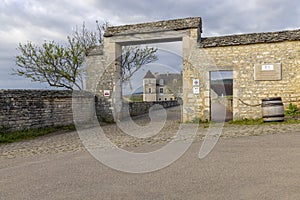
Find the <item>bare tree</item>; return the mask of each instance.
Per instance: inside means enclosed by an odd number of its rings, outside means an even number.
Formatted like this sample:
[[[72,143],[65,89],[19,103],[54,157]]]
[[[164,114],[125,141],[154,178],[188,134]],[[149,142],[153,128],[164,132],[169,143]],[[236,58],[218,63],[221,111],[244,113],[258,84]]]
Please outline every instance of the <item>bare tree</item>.
[[[143,66],[147,64],[151,63],[157,60],[158,60],[158,58],[156,54],[158,48],[148,47],[147,46],[142,48],[138,46],[127,46],[123,48],[122,53],[122,77],[123,81],[129,81],[129,80],[133,75],[136,72]]]
[[[87,54],[88,50],[104,43],[104,39],[103,35],[105,31],[110,25],[108,22],[100,23],[96,21],[96,31],[89,31],[86,27],[84,22],[81,29],[76,28],[72,35],[67,37],[67,43],[63,45],[53,41],[46,41],[40,46],[36,45],[31,42],[27,42],[26,44],[19,44],[17,49],[21,55],[16,56],[16,64],[19,68],[14,69],[14,74],[39,82],[46,82],[51,86],[65,88],[71,90],[75,89],[82,90],[83,86],[85,68],[85,57]],[[157,54],[156,56],[157,49],[155,48],[132,46],[123,48],[122,59],[122,65],[123,81],[128,81],[133,74],[144,65],[157,60]]]
[[[81,48],[79,43],[74,40],[74,38],[68,38],[68,45],[64,46],[54,42],[54,41],[49,42],[45,42],[40,46],[38,46],[29,42],[26,44],[19,44],[18,49],[22,55],[16,56],[16,64],[20,67],[14,70],[17,75],[26,77],[33,81],[42,82],[47,82],[51,86],[65,88],[71,90],[74,88],[81,90],[82,88],[82,67],[84,62],[83,49]]]

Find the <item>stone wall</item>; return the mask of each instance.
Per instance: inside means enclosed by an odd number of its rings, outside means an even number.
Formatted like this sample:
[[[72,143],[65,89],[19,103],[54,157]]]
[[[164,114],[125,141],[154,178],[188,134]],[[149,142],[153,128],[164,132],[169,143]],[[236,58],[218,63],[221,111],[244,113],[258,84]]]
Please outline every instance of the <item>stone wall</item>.
[[[97,116],[100,121],[109,122],[113,122],[114,118],[111,107],[111,103],[106,101],[104,98],[95,97],[92,93],[84,91],[73,91],[39,90],[0,90],[0,129],[2,128],[9,129],[6,131],[12,131],[19,130],[40,128],[58,126],[74,125],[74,119],[78,122],[85,122],[90,120]],[[165,108],[179,105],[176,101],[166,101],[164,102],[131,102],[125,105],[129,106],[130,115],[134,116],[148,113],[150,107],[155,104],[159,104]],[[74,109],[77,109],[74,115]]]
[[[164,108],[174,107],[175,106],[179,106],[179,105],[178,101],[172,100],[174,101],[162,101],[142,102],[127,102],[123,101],[122,106],[122,111],[120,116],[121,118],[128,117],[128,110],[129,112],[129,116],[135,116],[142,115],[148,113],[150,108],[154,105],[156,104],[160,105]],[[100,121],[107,122],[114,122],[115,120],[113,109],[110,108],[111,104],[104,99],[102,98],[96,97],[96,102],[95,104],[97,109],[96,110],[97,116]]]
[[[113,114],[113,104],[112,106],[115,85],[114,80],[116,69],[114,63],[106,64],[108,63],[106,59],[105,51],[103,50],[104,46],[97,46],[99,47],[91,48],[86,59],[87,64],[86,79],[86,86],[87,90],[96,96],[95,101],[96,101],[97,115],[101,121],[110,122],[114,121]],[[108,90],[111,94],[108,96],[104,96],[104,90]]]
[[[185,81],[187,85],[184,100],[186,109],[199,110],[199,113],[186,114],[184,119],[187,121],[192,120],[193,117],[200,116],[201,119],[209,119],[210,100],[209,83],[209,74],[211,71],[226,70],[233,70],[233,109],[234,119],[257,118],[262,118],[260,103],[262,98],[277,97],[281,97],[286,107],[290,102],[300,106],[300,95],[299,91],[300,81],[300,30],[287,31],[271,33],[249,34],[209,38],[203,39],[200,47],[195,47],[196,43],[192,43],[189,50],[191,56],[186,60],[187,64],[185,69]],[[262,65],[265,64],[280,64],[282,69],[281,80],[267,81],[259,81],[254,79],[255,65]],[[201,83],[201,90],[200,95],[193,95],[191,89],[192,87],[191,82],[193,78],[199,78]]]
[[[9,131],[38,128],[57,126],[62,126],[69,125],[73,124],[72,99],[72,91],[40,90],[0,90],[0,127],[9,128]],[[89,102],[94,101],[94,97],[88,93],[84,93],[82,94],[78,94],[73,104],[91,103]],[[92,116],[87,116],[82,114],[78,116],[78,120],[85,120]],[[84,113],[92,113],[92,108],[88,108],[91,109]]]
[[[149,112],[149,110],[153,105],[157,104],[162,106],[163,108],[167,108],[177,106],[179,105],[178,101],[156,101],[152,102],[133,102],[125,103],[124,106],[124,110],[125,108],[127,109],[129,108],[130,115],[132,116],[136,116],[144,114]],[[128,106],[127,108],[125,107],[126,105]]]

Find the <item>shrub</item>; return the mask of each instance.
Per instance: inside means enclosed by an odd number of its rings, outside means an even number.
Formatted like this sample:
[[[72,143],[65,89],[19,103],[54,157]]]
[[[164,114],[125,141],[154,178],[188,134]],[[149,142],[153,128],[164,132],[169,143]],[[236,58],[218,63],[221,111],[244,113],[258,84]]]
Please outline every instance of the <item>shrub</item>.
[[[298,109],[297,105],[290,103],[287,110],[285,110],[285,115],[289,116],[293,116],[292,117],[297,115],[298,113]]]

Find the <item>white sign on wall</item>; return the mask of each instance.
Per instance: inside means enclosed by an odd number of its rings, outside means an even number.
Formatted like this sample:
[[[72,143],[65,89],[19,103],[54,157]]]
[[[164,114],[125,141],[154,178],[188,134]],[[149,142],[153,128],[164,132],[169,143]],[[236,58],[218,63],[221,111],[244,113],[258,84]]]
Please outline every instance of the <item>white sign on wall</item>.
[[[104,90],[104,96],[106,97],[110,97],[110,90]]]
[[[196,94],[200,94],[200,88],[198,87],[193,87],[193,93]]]
[[[262,65],[262,71],[269,71],[274,70],[274,65]]]
[[[200,82],[199,79],[193,79],[193,86],[200,86]]]

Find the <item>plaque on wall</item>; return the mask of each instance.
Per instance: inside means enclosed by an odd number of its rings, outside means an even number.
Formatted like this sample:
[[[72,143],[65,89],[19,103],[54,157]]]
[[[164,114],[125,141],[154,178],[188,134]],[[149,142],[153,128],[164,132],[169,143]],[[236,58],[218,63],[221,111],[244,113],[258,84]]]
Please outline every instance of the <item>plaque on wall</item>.
[[[254,69],[254,80],[259,81],[272,81],[281,80],[282,78],[282,76],[281,63],[276,63],[272,64],[255,64]]]

